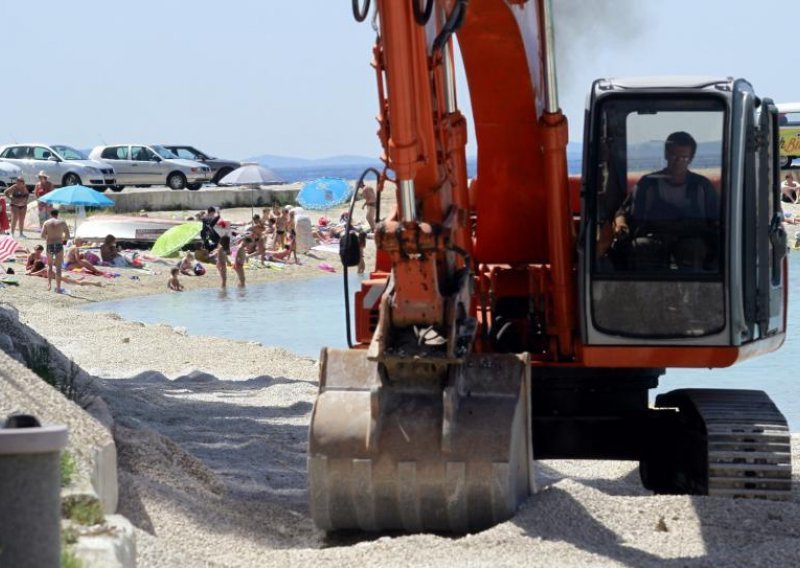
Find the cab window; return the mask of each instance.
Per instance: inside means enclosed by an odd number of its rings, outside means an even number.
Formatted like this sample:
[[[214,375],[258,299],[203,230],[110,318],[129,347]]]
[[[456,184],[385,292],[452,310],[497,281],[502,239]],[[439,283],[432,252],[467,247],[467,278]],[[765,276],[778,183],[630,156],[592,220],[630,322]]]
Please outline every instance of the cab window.
[[[692,109],[673,107],[662,99],[656,107],[645,102],[621,101],[606,105],[602,118],[606,135],[600,148],[595,216],[594,268],[596,273],[670,278],[676,274],[719,274],[721,267],[721,201],[724,113],[723,103],[705,102]]]

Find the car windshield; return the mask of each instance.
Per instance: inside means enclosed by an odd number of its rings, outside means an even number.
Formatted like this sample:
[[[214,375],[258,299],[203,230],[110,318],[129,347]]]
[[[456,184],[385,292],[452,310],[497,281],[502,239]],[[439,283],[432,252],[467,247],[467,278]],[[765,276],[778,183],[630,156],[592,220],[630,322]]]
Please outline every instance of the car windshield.
[[[83,153],[76,149],[69,146],[63,145],[53,145],[52,148],[56,152],[65,160],[83,160],[87,159]]]
[[[162,158],[167,159],[176,159],[177,157],[176,155],[168,150],[162,146],[158,145],[154,145],[150,147],[154,151]]]

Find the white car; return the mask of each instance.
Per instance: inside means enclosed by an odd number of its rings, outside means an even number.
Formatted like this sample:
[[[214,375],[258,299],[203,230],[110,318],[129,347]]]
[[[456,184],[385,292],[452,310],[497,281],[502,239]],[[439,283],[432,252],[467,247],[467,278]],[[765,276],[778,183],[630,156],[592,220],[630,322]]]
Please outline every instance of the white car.
[[[18,167],[22,170],[26,185],[33,186],[38,182],[38,172],[44,171],[52,183],[57,186],[75,185],[79,184],[101,190],[116,184],[115,174],[113,168],[107,164],[86,159],[79,151],[65,145],[52,145],[37,143],[28,143],[24,144],[11,144],[0,147],[0,160]]]
[[[7,187],[15,183],[17,177],[22,176],[22,169],[10,163],[0,162],[0,187]]]
[[[90,159],[100,160],[112,165],[116,173],[118,190],[127,185],[145,186],[158,185],[166,185],[173,189],[187,188],[191,190],[200,189],[203,183],[211,180],[211,169],[206,165],[193,161],[179,158],[162,146],[138,144],[120,144],[114,145],[96,146],[90,153]]]

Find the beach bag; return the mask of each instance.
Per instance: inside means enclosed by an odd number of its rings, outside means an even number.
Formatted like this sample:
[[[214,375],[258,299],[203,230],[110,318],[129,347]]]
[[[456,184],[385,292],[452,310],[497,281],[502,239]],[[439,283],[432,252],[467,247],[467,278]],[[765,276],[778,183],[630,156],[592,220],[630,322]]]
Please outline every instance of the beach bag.
[[[196,263],[193,268],[195,276],[200,276],[205,275],[206,271],[205,267],[201,264],[200,263]]]
[[[343,266],[348,267],[358,266],[361,259],[361,251],[358,237],[358,233],[354,231],[350,231],[350,232],[341,236],[339,243],[339,254]]]

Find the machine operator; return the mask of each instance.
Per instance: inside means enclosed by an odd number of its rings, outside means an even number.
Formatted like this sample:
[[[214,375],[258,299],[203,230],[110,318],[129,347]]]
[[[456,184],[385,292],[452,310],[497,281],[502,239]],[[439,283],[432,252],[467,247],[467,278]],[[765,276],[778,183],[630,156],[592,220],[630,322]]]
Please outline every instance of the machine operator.
[[[679,131],[669,134],[665,143],[666,168],[643,176],[615,214],[614,233],[617,243],[624,243],[617,252],[622,261],[614,263],[617,268],[641,271],[661,271],[668,270],[699,271],[716,270],[718,263],[719,198],[711,182],[705,177],[688,170],[697,150],[697,142],[688,132]]]

